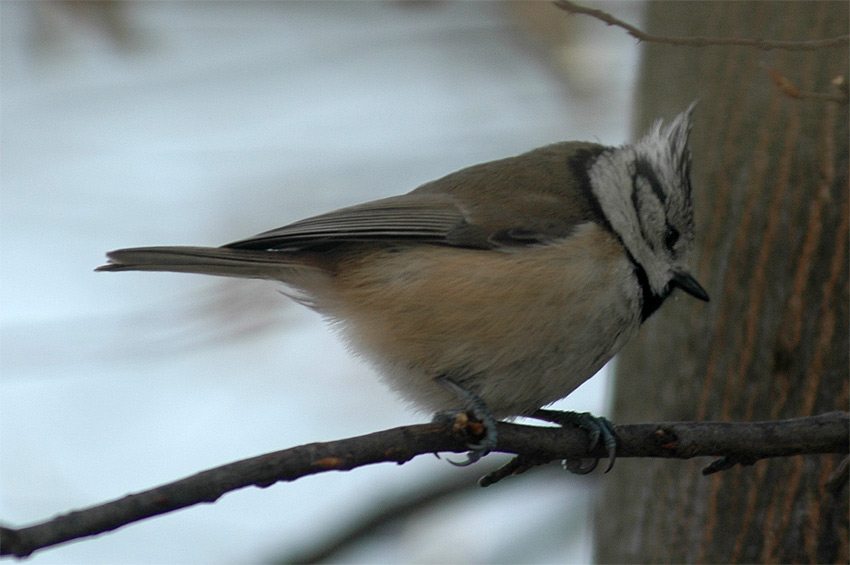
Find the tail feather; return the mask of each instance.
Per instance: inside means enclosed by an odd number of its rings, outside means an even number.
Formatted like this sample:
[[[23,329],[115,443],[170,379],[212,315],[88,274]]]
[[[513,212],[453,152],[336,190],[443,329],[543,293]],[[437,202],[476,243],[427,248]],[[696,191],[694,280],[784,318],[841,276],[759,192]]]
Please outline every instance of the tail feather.
[[[171,247],[145,247],[121,249],[107,253],[108,263],[95,269],[97,271],[157,271],[178,272],[249,278],[287,280],[287,274],[305,265],[295,261],[285,252],[247,250],[224,248],[173,246]]]

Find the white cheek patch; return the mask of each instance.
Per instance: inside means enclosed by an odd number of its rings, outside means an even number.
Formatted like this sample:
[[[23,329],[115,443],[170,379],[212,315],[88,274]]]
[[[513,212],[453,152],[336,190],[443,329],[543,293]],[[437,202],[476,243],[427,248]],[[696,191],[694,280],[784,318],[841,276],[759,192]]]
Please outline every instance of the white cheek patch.
[[[632,172],[631,165],[634,159],[633,151],[623,148],[601,155],[594,163],[589,173],[593,194],[597,199],[604,215],[616,233],[626,242],[641,237],[636,211],[631,201]]]
[[[643,239],[654,252],[658,252],[663,244],[663,235],[666,230],[667,222],[665,209],[650,181],[638,173],[634,179],[634,189],[632,197],[632,203],[635,209],[638,225]]]

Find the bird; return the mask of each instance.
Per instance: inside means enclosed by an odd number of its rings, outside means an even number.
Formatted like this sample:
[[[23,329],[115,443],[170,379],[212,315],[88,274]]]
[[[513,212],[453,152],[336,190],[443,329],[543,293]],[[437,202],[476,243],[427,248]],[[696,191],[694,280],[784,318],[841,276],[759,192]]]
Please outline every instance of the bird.
[[[353,349],[373,364],[389,387],[414,406],[443,417],[468,413],[484,425],[483,439],[469,445],[468,465],[497,446],[496,421],[523,416],[580,424],[591,432],[591,448],[602,436],[613,465],[616,444],[608,421],[586,413],[556,418],[542,408],[565,397],[599,370],[627,343],[676,288],[704,302],[710,298],[687,265],[695,240],[689,141],[694,103],[667,123],[659,119],[636,142],[615,147],[580,140],[555,143],[510,157],[471,166],[424,184],[407,193],[351,206],[308,218],[218,247],[162,246],[119,249],[107,253],[108,262],[97,271],[165,271],[281,281],[288,296],[326,317]]]

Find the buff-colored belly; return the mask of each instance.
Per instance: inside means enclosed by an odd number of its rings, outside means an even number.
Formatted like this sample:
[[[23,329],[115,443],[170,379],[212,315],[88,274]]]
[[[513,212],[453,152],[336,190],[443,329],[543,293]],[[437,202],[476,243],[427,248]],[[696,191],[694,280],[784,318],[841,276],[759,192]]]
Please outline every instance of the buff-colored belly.
[[[350,344],[376,364],[392,387],[421,408],[436,410],[460,407],[456,399],[433,380],[445,375],[480,395],[497,417],[526,413],[565,396],[596,372],[636,331],[639,324],[639,289],[619,243],[597,224],[584,224],[572,238],[548,245],[507,250],[473,250],[423,245],[373,252],[347,263],[333,284],[333,291],[317,306],[339,322]]]

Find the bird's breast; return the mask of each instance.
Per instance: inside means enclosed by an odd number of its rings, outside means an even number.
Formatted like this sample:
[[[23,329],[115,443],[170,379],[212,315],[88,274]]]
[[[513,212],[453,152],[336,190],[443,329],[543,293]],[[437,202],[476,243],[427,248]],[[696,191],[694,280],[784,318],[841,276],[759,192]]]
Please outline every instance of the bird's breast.
[[[528,412],[565,396],[591,376],[635,333],[639,325],[640,295],[630,264],[619,242],[595,222],[579,226],[571,237],[546,245],[495,250],[475,250],[425,245],[370,250],[340,261],[331,291],[317,301],[319,308],[339,322],[348,341],[380,368],[391,385],[412,401],[434,411],[453,407],[455,400],[432,380],[444,374],[482,396],[496,416]]]

